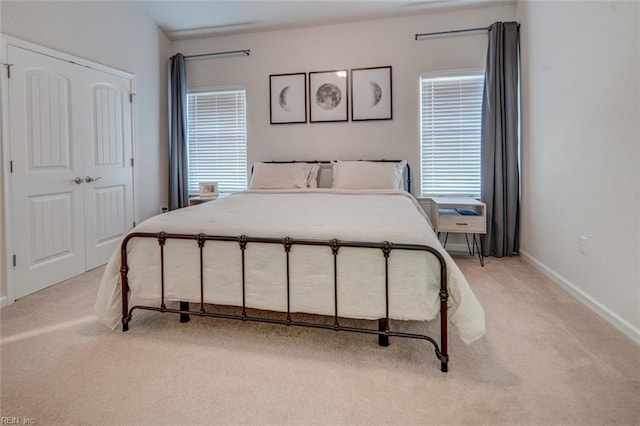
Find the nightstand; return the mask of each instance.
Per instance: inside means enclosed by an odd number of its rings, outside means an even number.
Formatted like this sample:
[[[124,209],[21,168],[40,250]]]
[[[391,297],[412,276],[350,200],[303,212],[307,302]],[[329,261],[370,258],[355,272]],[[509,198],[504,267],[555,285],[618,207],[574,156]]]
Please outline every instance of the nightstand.
[[[225,197],[231,194],[227,193],[220,193],[220,194],[213,196],[197,196],[189,198],[189,206],[193,206],[199,204]]]
[[[431,197],[431,217],[434,224],[434,230],[439,236],[441,232],[447,234],[443,245],[446,247],[447,238],[449,233],[464,233],[469,251],[472,256],[477,251],[480,264],[484,267],[484,260],[482,252],[482,243],[480,235],[486,233],[486,205],[476,199],[469,197]],[[471,244],[469,243],[468,234],[472,234],[472,240]]]

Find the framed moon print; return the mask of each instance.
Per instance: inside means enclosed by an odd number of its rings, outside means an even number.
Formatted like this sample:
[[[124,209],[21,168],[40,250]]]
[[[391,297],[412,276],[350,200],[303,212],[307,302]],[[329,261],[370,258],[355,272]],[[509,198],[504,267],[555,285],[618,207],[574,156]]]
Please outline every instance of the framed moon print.
[[[351,69],[352,98],[351,117],[352,121],[374,120],[388,120],[392,119],[392,84],[391,82],[392,66],[386,66],[384,67],[379,67],[355,69]]]
[[[307,118],[306,77],[306,73],[297,73],[293,74],[286,74],[270,75],[270,123],[275,124],[298,123],[307,123]]]
[[[309,93],[310,115],[310,122],[333,122],[348,121],[348,74],[347,70],[332,70],[334,71],[309,72]]]

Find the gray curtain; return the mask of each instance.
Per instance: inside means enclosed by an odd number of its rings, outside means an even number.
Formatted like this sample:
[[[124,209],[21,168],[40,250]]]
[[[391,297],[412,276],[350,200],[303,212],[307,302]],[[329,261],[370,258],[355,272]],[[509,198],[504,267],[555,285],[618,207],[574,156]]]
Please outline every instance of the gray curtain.
[[[519,250],[520,179],[519,162],[520,141],[519,118],[519,24],[515,22],[496,22],[489,27],[489,42],[486,63],[484,91],[482,109],[482,134],[481,138],[482,176],[481,200],[487,204],[487,233],[483,238],[483,250],[485,255],[501,257],[516,254]]]
[[[187,133],[187,92],[184,56],[179,53],[170,58],[169,81],[169,209],[172,210],[188,206],[188,172],[186,131]]]

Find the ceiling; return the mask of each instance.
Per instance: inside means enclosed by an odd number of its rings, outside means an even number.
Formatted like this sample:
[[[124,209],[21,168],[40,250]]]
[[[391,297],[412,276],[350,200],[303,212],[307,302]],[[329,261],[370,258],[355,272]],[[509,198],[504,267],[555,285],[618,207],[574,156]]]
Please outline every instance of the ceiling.
[[[180,0],[171,1],[144,1],[138,2],[139,7],[173,40],[214,35],[223,35],[342,23],[356,21],[413,15],[453,9],[507,2],[507,0],[426,0],[421,1],[403,0],[308,0],[237,0],[233,1],[213,0],[204,1]]]

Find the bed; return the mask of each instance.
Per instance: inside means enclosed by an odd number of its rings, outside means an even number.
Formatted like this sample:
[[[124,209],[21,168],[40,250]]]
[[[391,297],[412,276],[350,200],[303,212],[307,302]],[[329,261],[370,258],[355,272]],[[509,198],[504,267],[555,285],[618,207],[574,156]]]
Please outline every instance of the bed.
[[[415,198],[404,190],[405,162],[337,162],[329,166],[331,173],[330,188],[322,187],[322,167],[317,164],[297,163],[255,164],[249,190],[220,199],[159,215],[142,222],[126,237],[107,265],[99,290],[94,310],[102,322],[113,329],[121,325],[124,331],[128,330],[134,310],[141,309],[178,314],[183,322],[194,315],[349,331],[378,335],[380,345],[387,345],[390,337],[416,338],[432,342],[443,372],[448,370],[447,323],[451,323],[463,341],[469,343],[481,337],[485,329],[484,312],[460,270],[439,243],[426,216]],[[425,335],[396,332],[391,329],[391,321],[430,321],[440,315],[440,341]],[[340,324],[342,317],[378,321],[377,327],[365,328],[346,327]],[[333,317],[333,322],[311,323],[296,320],[296,312]],[[286,313],[286,317],[250,316],[248,309]],[[242,307],[241,313],[232,315],[215,309],[219,305]],[[146,303],[128,307],[131,296]]]

